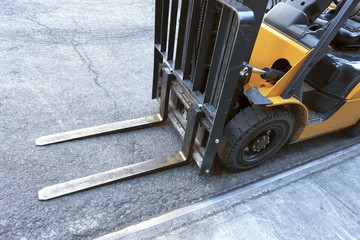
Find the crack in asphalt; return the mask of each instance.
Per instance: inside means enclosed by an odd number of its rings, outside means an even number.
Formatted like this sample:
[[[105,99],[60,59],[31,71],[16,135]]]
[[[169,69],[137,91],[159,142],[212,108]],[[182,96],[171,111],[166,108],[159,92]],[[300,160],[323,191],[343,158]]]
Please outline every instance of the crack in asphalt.
[[[95,76],[93,79],[94,84],[103,90],[108,98],[112,100],[115,106],[116,107],[117,107],[117,103],[116,102],[110,95],[110,94],[109,90],[99,83],[99,72],[94,68],[92,60],[89,57],[84,49],[83,48],[82,54],[78,48],[80,46],[82,46],[82,44],[78,42],[75,42],[75,40],[71,40],[69,44],[73,47],[75,51],[78,55],[80,59],[87,67],[90,73],[91,72]]]
[[[46,29],[47,33],[53,38],[57,41],[58,41],[64,44],[72,46],[82,62],[86,65],[90,73],[92,73],[94,76],[93,80],[94,84],[105,92],[107,98],[109,98],[113,103],[116,108],[117,108],[117,103],[110,95],[110,93],[108,89],[101,84],[99,82],[99,72],[95,69],[93,65],[93,61],[90,59],[85,50],[82,43],[79,42],[74,40],[74,35],[70,41],[68,39],[64,38],[59,35],[55,34],[53,29],[46,25],[32,18],[28,17],[27,18],[27,19]],[[78,28],[81,28],[78,24],[74,18],[73,21]],[[82,51],[81,53],[78,46],[82,46]]]
[[[66,39],[65,39],[62,37],[57,35],[52,32],[56,29],[53,29],[46,25],[32,18],[28,17],[27,18],[27,19],[46,29],[46,30],[50,36],[51,35],[55,40],[61,39],[62,41],[62,43],[67,44]]]

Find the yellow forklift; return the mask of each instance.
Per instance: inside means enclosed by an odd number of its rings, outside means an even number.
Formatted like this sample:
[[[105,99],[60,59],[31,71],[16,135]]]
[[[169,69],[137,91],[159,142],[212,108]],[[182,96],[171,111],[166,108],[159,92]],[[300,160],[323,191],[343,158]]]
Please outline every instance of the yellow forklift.
[[[40,137],[36,141],[36,145],[45,145],[82,138],[154,126],[170,121],[184,142],[180,151],[172,155],[150,160],[44,188],[37,193],[40,200],[46,200],[108,183],[175,166],[194,160],[200,168],[200,174],[209,174],[215,159],[219,158],[229,171],[238,171],[252,168],[263,162],[287,143],[292,143],[343,129],[351,136],[360,134],[360,0],[343,0],[336,2],[329,0],[290,0],[286,2],[242,0],[156,0],[155,21],[154,66],[152,97],[160,102],[160,111],[156,115]]]

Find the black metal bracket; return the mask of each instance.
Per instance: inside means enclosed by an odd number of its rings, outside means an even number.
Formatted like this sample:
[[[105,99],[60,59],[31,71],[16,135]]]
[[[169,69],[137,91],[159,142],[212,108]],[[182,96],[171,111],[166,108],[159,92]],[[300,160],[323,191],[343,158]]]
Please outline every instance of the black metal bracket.
[[[273,104],[274,103],[259,92],[258,88],[254,87],[252,87],[245,92],[245,96],[255,105],[259,105],[261,106]]]

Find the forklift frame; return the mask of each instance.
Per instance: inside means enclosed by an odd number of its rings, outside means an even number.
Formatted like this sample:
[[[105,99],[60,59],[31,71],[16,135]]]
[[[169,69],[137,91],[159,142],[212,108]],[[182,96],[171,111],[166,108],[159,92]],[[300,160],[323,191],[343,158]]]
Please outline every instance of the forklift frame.
[[[219,143],[223,133],[223,129],[227,121],[234,116],[233,108],[238,98],[243,92],[244,85],[248,82],[252,69],[248,64],[263,17],[268,4],[267,0],[258,1],[246,0],[241,1],[231,0],[210,0],[206,1],[190,0],[156,0],[155,15],[154,64],[152,99],[158,99],[160,106],[159,113],[151,116],[50,135],[36,139],[36,145],[45,145],[83,138],[155,126],[166,123],[168,119],[178,132],[183,140],[182,148],[178,153],[158,159],[149,160],[101,173],[43,188],[38,193],[38,199],[46,200],[116,181],[180,165],[194,159],[200,169],[200,174],[209,173],[214,161]],[[287,98],[294,96],[301,100],[301,87],[306,75],[314,65],[327,50],[328,45],[344,22],[351,11],[360,0],[348,0],[319,42],[281,96]],[[248,90],[247,98],[261,94],[259,102],[264,106],[264,100],[268,100],[255,88]],[[272,101],[265,101],[265,105],[271,105]],[[257,99],[250,99],[255,105]]]

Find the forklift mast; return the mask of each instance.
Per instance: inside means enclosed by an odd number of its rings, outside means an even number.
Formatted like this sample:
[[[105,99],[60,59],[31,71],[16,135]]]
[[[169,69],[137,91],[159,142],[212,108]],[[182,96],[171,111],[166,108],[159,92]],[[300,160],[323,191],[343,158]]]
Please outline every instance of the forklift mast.
[[[181,1],[181,10],[178,12],[178,0],[172,1],[169,7],[169,1],[156,0],[155,33],[154,75],[153,86],[153,98],[157,97],[161,103],[166,80],[171,78],[170,99],[169,109],[171,122],[181,132],[189,133],[188,128],[196,129],[201,121],[201,128],[198,134],[194,133],[199,144],[195,159],[200,167],[200,174],[209,172],[216,154],[217,146],[222,135],[222,130],[234,104],[249,76],[248,64],[268,1],[256,1],[246,0],[242,2],[228,0],[224,1]],[[189,143],[185,133],[183,150],[186,150],[186,157],[191,157],[192,147]],[[193,121],[190,112],[199,112],[202,116]],[[184,114],[188,115],[187,119],[183,119]],[[180,20],[177,25],[178,15]]]

